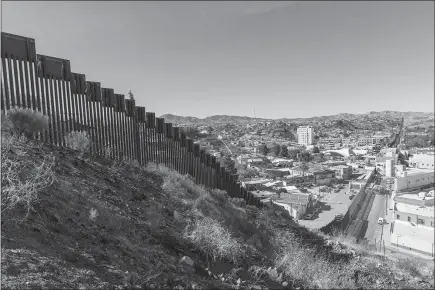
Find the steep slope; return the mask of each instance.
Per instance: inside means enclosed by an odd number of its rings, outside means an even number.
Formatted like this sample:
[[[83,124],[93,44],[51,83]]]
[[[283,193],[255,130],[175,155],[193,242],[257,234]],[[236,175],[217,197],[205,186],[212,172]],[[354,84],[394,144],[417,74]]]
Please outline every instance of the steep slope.
[[[15,141],[3,150],[2,165],[8,160],[38,164],[54,158],[52,170],[56,180],[51,186],[41,189],[27,216],[27,207],[18,205],[12,208],[2,208],[2,289],[43,288],[119,289],[128,288],[200,289],[207,288],[239,289],[290,288],[356,288],[360,287],[385,288],[429,288],[434,285],[418,281],[433,279],[433,272],[426,273],[419,270],[413,274],[401,266],[398,271],[394,265],[359,247],[348,246],[320,233],[311,232],[295,223],[284,210],[274,207],[261,210],[245,205],[242,200],[229,198],[226,193],[197,186],[188,178],[169,169],[151,164],[146,168],[130,163],[117,163],[103,158],[86,155],[67,149],[61,149],[45,144]],[[2,196],[9,185],[2,174]]]

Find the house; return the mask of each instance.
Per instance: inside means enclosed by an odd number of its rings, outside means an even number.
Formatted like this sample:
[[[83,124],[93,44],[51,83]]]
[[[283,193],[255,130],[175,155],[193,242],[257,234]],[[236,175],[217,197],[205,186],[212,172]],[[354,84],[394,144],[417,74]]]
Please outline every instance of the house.
[[[255,180],[244,181],[243,180],[241,184],[243,188],[244,187],[248,190],[257,190],[257,187],[259,187],[262,185],[272,181],[271,179],[253,179]]]
[[[294,160],[292,159],[278,158],[274,158],[276,159],[272,159],[272,165],[277,166],[285,166],[289,167],[293,166],[293,164]]]
[[[277,177],[283,177],[289,175],[290,175],[290,169],[288,168],[274,168],[272,169],[266,169],[266,173],[267,172],[271,174],[272,174]]]
[[[352,167],[347,165],[341,165],[337,166],[329,167],[329,169],[334,171],[335,173],[335,177],[338,178],[345,180],[347,180],[351,179],[352,175]]]
[[[312,207],[313,203],[313,198],[311,193],[303,193],[298,190],[294,187],[290,188],[287,193],[279,193],[279,197],[272,199],[272,202],[276,204],[281,206],[288,211],[291,216],[295,219],[299,219]]]

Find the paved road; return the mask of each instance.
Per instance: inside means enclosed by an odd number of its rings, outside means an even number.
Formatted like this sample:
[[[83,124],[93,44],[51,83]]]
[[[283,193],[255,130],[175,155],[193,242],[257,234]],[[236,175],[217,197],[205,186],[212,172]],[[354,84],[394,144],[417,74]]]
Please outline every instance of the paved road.
[[[377,223],[379,217],[385,217],[386,209],[386,201],[389,197],[385,195],[376,195],[373,202],[370,212],[368,216],[368,227],[364,237],[368,240],[369,244],[374,244],[375,240],[379,243],[381,236],[382,226]],[[383,232],[383,240],[385,236],[385,233],[389,231],[390,224],[385,224]],[[389,218],[386,219],[390,222]]]
[[[318,229],[326,225],[331,222],[334,218],[336,214],[345,214],[352,200],[349,199],[348,189],[348,185],[346,185],[345,188],[336,193],[332,192],[330,193],[325,193],[325,195],[320,201],[323,206],[322,210],[314,216],[312,220],[299,220],[299,223],[304,226],[311,229]],[[314,193],[318,193],[318,187],[311,191]]]

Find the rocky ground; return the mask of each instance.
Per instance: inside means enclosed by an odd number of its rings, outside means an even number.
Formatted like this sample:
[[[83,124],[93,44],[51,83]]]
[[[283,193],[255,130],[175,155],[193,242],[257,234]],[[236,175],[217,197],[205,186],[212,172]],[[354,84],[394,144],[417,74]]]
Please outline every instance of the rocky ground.
[[[382,259],[369,251],[300,226],[279,208],[267,208],[261,211],[246,205],[240,200],[232,200],[222,191],[212,191],[193,185],[191,180],[165,168],[151,166],[145,169],[133,164],[119,163],[40,143],[29,144],[21,141],[3,152],[2,165],[5,159],[41,164],[43,160],[53,160],[54,183],[39,191],[28,213],[26,204],[19,204],[12,208],[4,208],[2,199],[1,232],[2,255],[1,284],[3,289],[48,288],[73,288],[86,289],[101,288],[198,289],[211,288],[234,289],[362,288],[420,289],[433,287],[433,267],[428,270],[420,265]],[[200,221],[210,221],[210,228],[199,228]],[[2,174],[2,193],[9,184]],[[24,174],[19,177],[24,181],[29,177]],[[210,230],[208,238],[202,231]]]

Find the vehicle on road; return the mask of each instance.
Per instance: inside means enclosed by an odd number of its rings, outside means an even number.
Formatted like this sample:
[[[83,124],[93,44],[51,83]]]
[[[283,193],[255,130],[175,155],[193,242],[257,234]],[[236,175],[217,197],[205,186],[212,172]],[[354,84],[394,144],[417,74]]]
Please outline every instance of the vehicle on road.
[[[343,218],[343,214],[335,214],[334,219],[335,220],[340,220],[340,222]]]
[[[334,193],[336,193],[340,191],[340,189],[338,188],[334,190]]]
[[[385,218],[379,217],[378,221],[377,222],[377,223],[382,225],[383,224],[387,224],[387,220]]]
[[[350,200],[354,198],[355,194],[353,192],[349,197]]]

